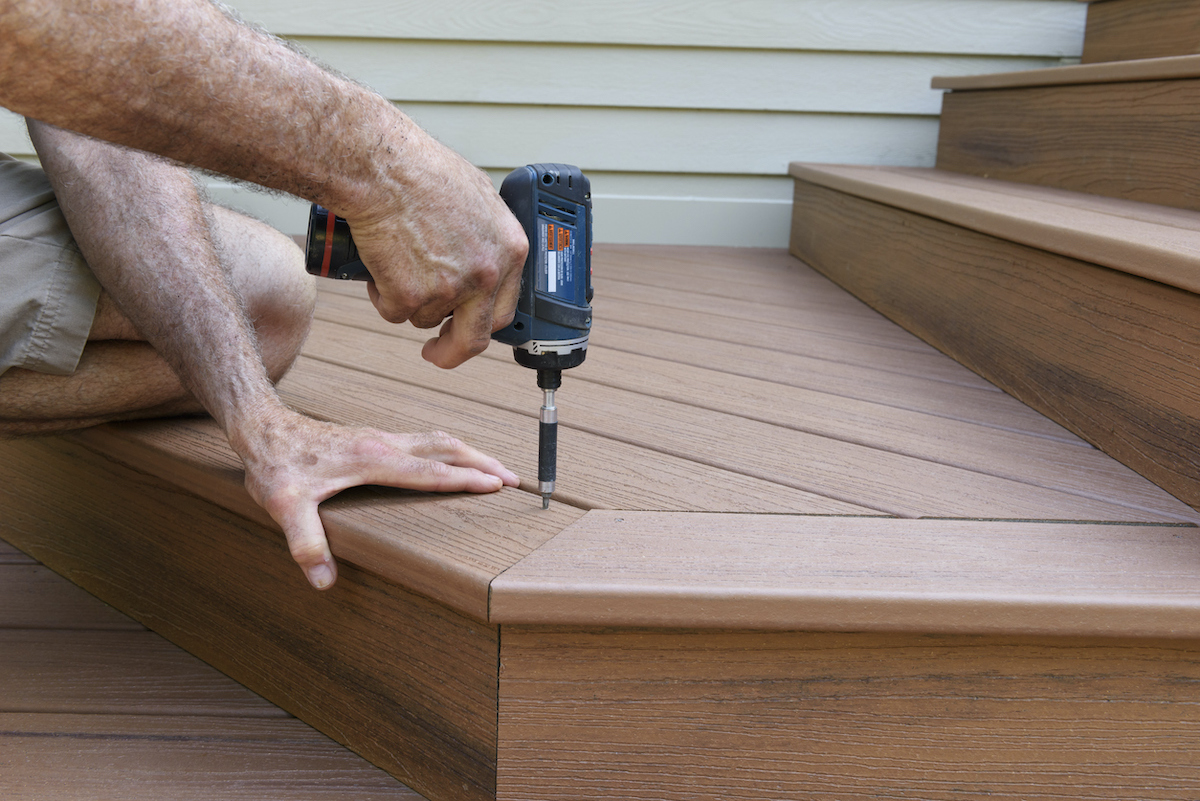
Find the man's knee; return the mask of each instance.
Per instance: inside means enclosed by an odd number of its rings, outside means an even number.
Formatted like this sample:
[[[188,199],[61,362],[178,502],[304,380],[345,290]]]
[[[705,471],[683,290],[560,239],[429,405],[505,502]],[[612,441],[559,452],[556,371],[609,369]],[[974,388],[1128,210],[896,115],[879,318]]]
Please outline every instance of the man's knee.
[[[245,304],[247,313],[255,327],[263,354],[264,363],[272,379],[278,381],[294,361],[309,330],[316,300],[315,279],[305,271],[303,252],[291,238],[256,220],[219,207],[213,207],[213,217],[218,249]]]

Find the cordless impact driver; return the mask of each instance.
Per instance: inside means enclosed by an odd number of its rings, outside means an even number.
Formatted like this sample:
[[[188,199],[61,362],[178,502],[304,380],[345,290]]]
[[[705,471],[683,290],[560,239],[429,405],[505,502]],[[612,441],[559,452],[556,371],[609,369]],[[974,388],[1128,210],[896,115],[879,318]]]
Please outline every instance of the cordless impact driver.
[[[578,167],[561,164],[531,164],[515,170],[504,179],[499,193],[523,227],[531,246],[522,273],[519,298],[513,322],[492,334],[493,339],[512,346],[516,363],[535,370],[544,401],[540,410],[538,480],[544,510],[555,488],[557,449],[557,411],[554,392],[561,386],[561,371],[581,364],[585,359],[592,318],[590,302],[593,294],[591,276],[592,218],[590,182]],[[347,222],[318,205],[312,205],[306,245],[306,268],[312,274],[348,280],[369,280],[371,276],[359,258]]]

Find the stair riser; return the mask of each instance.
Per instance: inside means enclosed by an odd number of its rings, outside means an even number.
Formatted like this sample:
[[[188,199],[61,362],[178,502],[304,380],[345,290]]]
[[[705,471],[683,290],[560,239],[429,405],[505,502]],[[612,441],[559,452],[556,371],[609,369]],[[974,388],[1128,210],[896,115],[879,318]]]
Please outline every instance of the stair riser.
[[[484,801],[494,798],[498,630],[343,563],[336,586],[321,594],[309,588],[287,552],[282,535],[57,438],[0,443],[0,536],[93,593],[389,772],[433,801]]]
[[[1194,686],[1200,675],[1200,643],[1186,641],[863,634],[585,630],[512,630],[504,628],[498,800],[509,801],[616,801],[620,799],[759,801],[904,798],[936,800],[995,798],[1053,801],[1061,799],[1194,799],[1200,782],[1200,748],[1195,737]]]
[[[1200,211],[1200,95],[1200,79],[1123,83],[949,92],[944,98],[937,158],[938,168],[978,176],[1021,182]]]
[[[1200,53],[1200,6],[1193,0],[1105,0],[1089,4],[1082,63],[1091,63],[1187,55]]]
[[[1200,298],[1182,290],[977,233],[926,217],[797,181],[791,251],[884,314],[1002,388],[1073,431],[1192,506],[1200,507]]]

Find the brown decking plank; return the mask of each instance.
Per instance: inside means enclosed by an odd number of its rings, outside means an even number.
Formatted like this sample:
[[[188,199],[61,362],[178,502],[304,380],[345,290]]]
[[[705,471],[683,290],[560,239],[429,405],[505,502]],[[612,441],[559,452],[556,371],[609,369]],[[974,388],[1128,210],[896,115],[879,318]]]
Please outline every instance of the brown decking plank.
[[[866,342],[878,346],[924,354],[931,348],[847,293],[820,292],[815,298],[811,292],[794,292],[787,294],[763,290],[762,294],[773,301],[736,299],[732,297],[695,291],[688,288],[669,288],[609,279],[596,293],[593,303],[597,320],[602,320],[610,305],[624,302],[653,304],[665,318],[672,312],[681,313],[703,327],[716,319],[728,324],[752,323],[787,332],[790,339],[811,332]]]
[[[797,799],[919,798],[934,801],[995,797],[1048,801],[1087,799],[1186,801],[1200,794],[1200,749],[1195,732],[1195,687],[1200,678],[1200,649],[1195,641],[909,635],[564,629],[503,627],[498,799],[505,801],[607,801],[611,799],[790,801]]]
[[[136,472],[62,439],[0,442],[0,502],[8,513],[0,521],[0,535],[210,664],[389,771],[420,792],[484,799],[494,795],[497,630],[493,627],[343,562],[337,585],[324,593],[313,592],[296,567],[279,534],[190,495],[168,482]]]
[[[1110,62],[1131,59],[1144,59],[1200,53],[1200,10],[1192,0],[1107,0],[1089,5],[1081,61],[1085,63]]]
[[[1200,105],[1200,79],[949,92],[944,96],[936,164],[940,169],[1200,211],[1200,169],[1190,147]]]
[[[1057,442],[994,429],[754,379],[733,379],[706,369],[668,363],[634,353],[624,353],[618,358],[597,358],[583,377],[587,381],[842,441],[862,445],[941,464],[1116,503],[1161,514],[1192,517],[1191,509],[1134,471],[1097,450],[1077,448]]]
[[[596,333],[610,321],[646,328],[647,347],[652,348],[657,331],[671,332],[719,341],[740,343],[746,347],[787,354],[796,354],[996,392],[996,388],[983,379],[926,346],[915,338],[893,329],[893,334],[913,347],[896,348],[880,344],[867,335],[857,333],[854,324],[826,325],[823,331],[815,325],[805,329],[721,316],[707,316],[698,312],[667,308],[653,302],[607,298],[598,290],[593,302]],[[316,314],[318,318],[405,337],[427,339],[433,332],[416,331],[407,325],[395,326],[381,319],[363,295],[349,294],[341,287],[336,291],[323,288],[342,283],[328,280],[323,286]],[[511,360],[511,355],[501,346],[495,346],[484,353]]]
[[[1149,512],[999,478],[693,406],[585,381],[597,360],[591,357],[572,372],[578,379],[564,384],[558,396],[560,446],[576,429],[705,464],[900,516],[1003,517],[1147,521],[1191,519],[1193,511],[1176,503],[1176,512]],[[319,322],[305,347],[308,354],[407,383],[435,386],[444,394],[486,402],[533,417],[538,400],[521,368],[483,357],[446,372],[420,367],[418,344],[403,338]]]
[[[684,335],[607,320],[590,334],[589,348],[611,349],[628,353],[645,352],[647,342],[655,342],[657,358],[726,373],[728,383],[740,377],[757,379],[968,423],[1047,438],[1078,446],[1091,447],[1076,435],[1012,397],[989,388],[968,387],[905,374],[785,352],[746,347],[740,343]]]
[[[321,514],[334,555],[475,617],[486,620],[488,584],[498,573],[577,518],[583,511],[558,503],[548,512],[530,495],[510,489],[488,495],[444,495],[375,488],[360,488],[347,491],[321,504]],[[214,423],[208,420],[195,419],[102,426],[69,437],[103,455],[154,475],[163,476],[182,489],[275,531],[279,528],[245,493],[239,461]],[[316,383],[305,383],[303,366],[289,380],[298,391],[308,385],[320,398],[315,412],[329,412],[329,386],[344,386],[347,372],[325,369]],[[334,410],[336,419],[363,422],[353,412],[364,399],[346,400],[345,410]]]
[[[916,214],[799,181],[795,190],[798,225],[793,228],[793,250],[887,314],[1044,413],[1068,427],[1187,503],[1200,504],[1196,468],[1198,363],[1200,356],[1197,296],[1174,287],[1009,242]]]
[[[1120,199],[923,168],[868,167],[792,163],[789,173],[800,180],[928,216],[1002,239],[1147,278],[1193,292],[1200,292],[1200,213]]]
[[[117,798],[127,801],[234,801],[238,800],[313,801],[353,798],[365,801],[425,801],[382,771],[297,721],[177,716],[0,713],[0,796],[19,801],[88,801],[99,798]]]
[[[223,716],[228,717],[287,717],[287,713],[152,632],[0,630],[0,713],[31,712],[50,713]]]
[[[504,624],[848,631],[1200,638],[1200,592],[1194,579],[1200,567],[1200,530],[1196,527],[955,520],[646,513],[593,511],[499,577],[492,584],[492,620]]]
[[[4,541],[0,540],[0,565],[13,564],[37,564],[35,560]]]
[[[75,585],[63,580],[47,568],[31,560],[33,563],[0,565],[0,629],[79,629],[140,631],[144,627]],[[12,510],[6,509],[4,514],[12,514]]]
[[[291,404],[315,414],[329,411],[328,389],[333,383],[353,389],[340,395],[337,416],[350,422],[400,430],[441,428],[502,460],[532,488],[537,466],[537,414],[541,399],[531,372],[517,365],[476,360],[453,371],[442,371],[420,360],[418,343],[320,322],[305,347],[308,353],[330,359],[330,363],[306,356],[280,386],[284,396]],[[697,508],[732,512],[769,511],[823,514],[870,514],[872,509],[697,462],[596,433],[559,427],[556,500],[586,508],[628,508],[684,511]],[[528,496],[513,502],[540,513],[540,500]],[[524,554],[512,553],[508,562],[492,565],[497,573]],[[480,402],[496,403],[498,396],[508,402],[495,408]],[[380,348],[381,354],[365,353],[367,348]],[[371,375],[356,368],[372,369]]]
[[[1118,62],[1092,63],[1059,66],[1029,70],[975,75],[937,76],[931,81],[934,89],[968,90],[985,90],[1047,86],[1060,86],[1190,79],[1200,77],[1200,56],[1187,54],[1174,56],[1124,60]]]

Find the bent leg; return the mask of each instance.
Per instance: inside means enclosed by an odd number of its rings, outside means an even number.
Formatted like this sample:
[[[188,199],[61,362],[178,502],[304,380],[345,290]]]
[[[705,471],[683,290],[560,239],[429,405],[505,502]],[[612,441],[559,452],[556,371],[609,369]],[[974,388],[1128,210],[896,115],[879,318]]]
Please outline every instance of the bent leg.
[[[52,375],[14,367],[0,375],[0,437],[71,430],[110,421],[203,412],[170,367],[105,293],[100,296],[88,341],[76,370],[70,376]],[[277,381],[293,363],[308,331],[315,299],[313,279],[304,270],[302,253],[291,239],[261,223],[220,207],[211,207],[214,242],[258,336],[263,361],[272,380]]]

